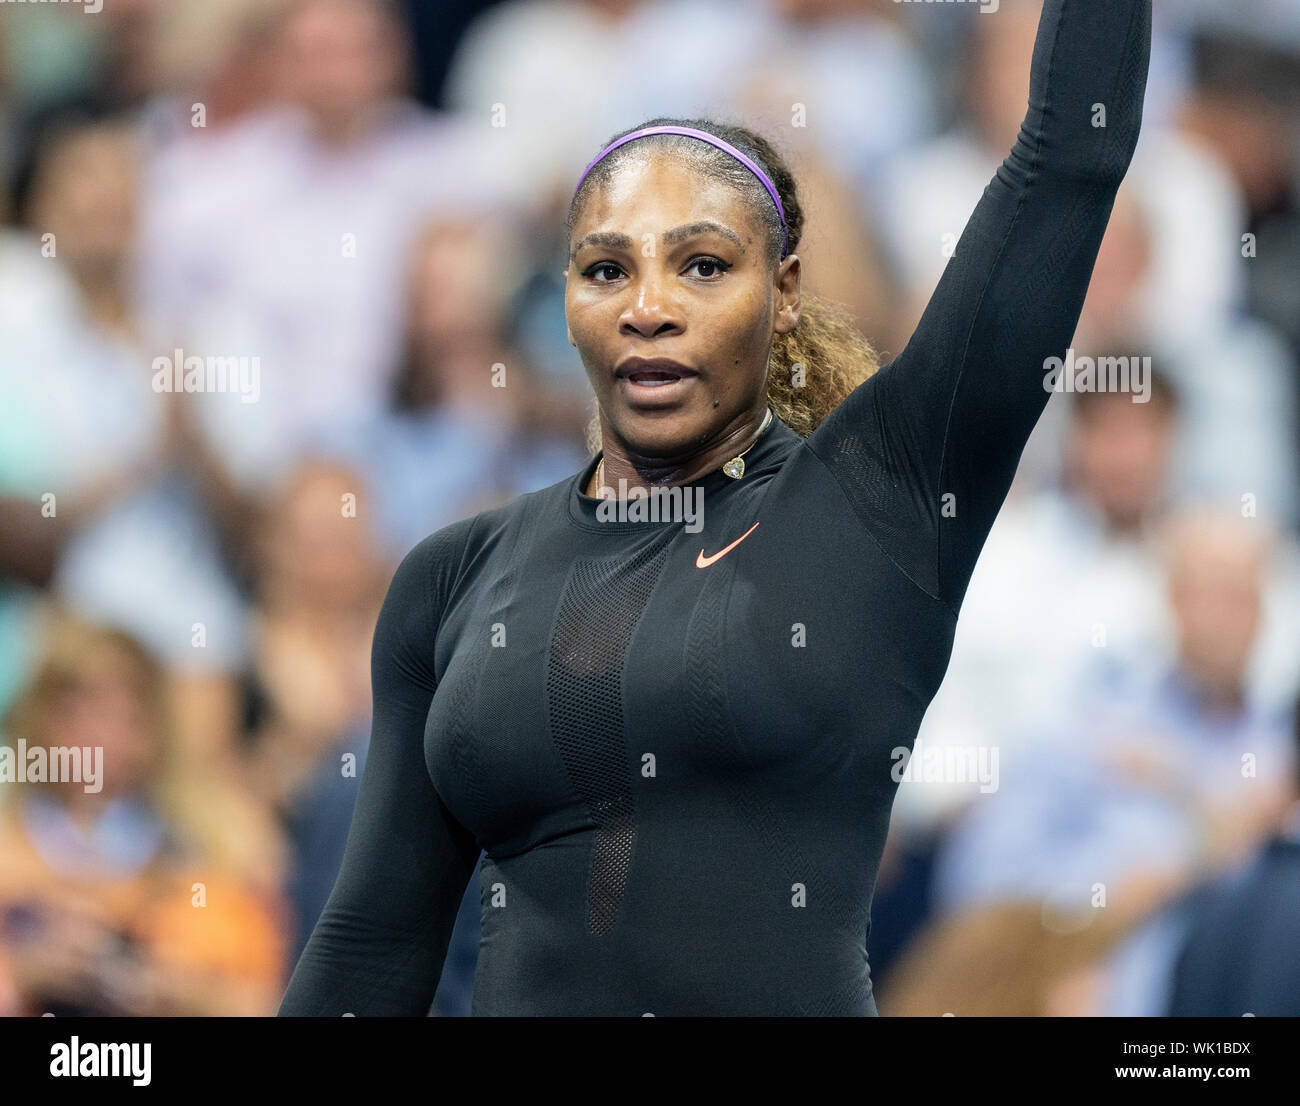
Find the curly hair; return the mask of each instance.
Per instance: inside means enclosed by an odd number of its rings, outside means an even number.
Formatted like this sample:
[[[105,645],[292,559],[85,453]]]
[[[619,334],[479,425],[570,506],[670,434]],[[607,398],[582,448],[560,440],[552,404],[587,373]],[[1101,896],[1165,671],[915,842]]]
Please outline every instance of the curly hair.
[[[797,326],[787,334],[775,334],[768,365],[767,396],[775,415],[802,437],[806,437],[859,385],[880,368],[878,353],[853,323],[850,311],[838,303],[804,292]],[[583,202],[591,190],[607,182],[626,159],[643,152],[644,144],[652,143],[667,152],[688,159],[701,174],[728,182],[744,194],[767,230],[767,258],[770,265],[778,264],[785,233],[771,198],[760,182],[743,164],[719,148],[687,136],[660,133],[626,144],[607,155],[592,169],[570,202],[567,223],[570,236]],[[741,125],[720,123],[711,120],[657,117],[611,136],[601,147],[644,127],[663,125],[685,126],[707,132],[735,146],[760,165],[776,188],[786,215],[790,252],[796,252],[804,230],[804,215],[792,171],[768,139]],[[597,403],[593,400],[596,411],[586,431],[587,447],[593,456],[602,447]]]

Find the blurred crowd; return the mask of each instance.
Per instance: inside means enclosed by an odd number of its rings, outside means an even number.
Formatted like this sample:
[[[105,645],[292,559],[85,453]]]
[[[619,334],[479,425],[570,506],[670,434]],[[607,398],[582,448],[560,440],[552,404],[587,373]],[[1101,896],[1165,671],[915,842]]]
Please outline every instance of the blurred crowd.
[[[0,745],[103,748],[103,785],[0,783],[0,1013],[270,1014],[329,891],[341,857],[368,737],[370,634],[393,567],[421,537],[453,521],[563,479],[582,467],[592,395],[564,327],[565,207],[581,169],[613,133],[658,114],[742,121],[769,136],[794,163],[809,220],[802,255],[807,290],[845,304],[886,359],[902,350],[982,189],[1014,141],[1025,107],[1039,0],[960,5],[824,0],[103,0],[103,4],[0,4]],[[1053,396],[971,582],[950,666],[899,791],[867,944],[882,1014],[1300,1014],[1300,414],[1300,0],[1159,3],[1145,129],[1106,236],[1073,346],[1080,357],[1126,357],[1149,366],[1147,395],[1083,391]],[[478,881],[470,881],[433,1014],[467,1014],[477,945]]]

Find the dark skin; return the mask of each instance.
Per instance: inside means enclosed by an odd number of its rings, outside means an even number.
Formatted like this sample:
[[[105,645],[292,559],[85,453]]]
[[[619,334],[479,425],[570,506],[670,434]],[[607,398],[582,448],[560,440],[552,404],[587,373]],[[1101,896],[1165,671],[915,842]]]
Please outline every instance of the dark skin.
[[[607,184],[589,193],[573,227],[565,300],[569,340],[578,350],[598,401],[606,486],[650,489],[693,483],[754,443],[766,411],[767,364],[775,335],[792,331],[799,320],[801,260],[794,253],[774,265],[766,257],[766,230],[748,198],[731,186],[700,174],[681,159],[656,155],[629,160]],[[628,356],[671,358],[698,373],[662,396],[615,376],[615,368]],[[596,495],[596,475],[586,494]]]

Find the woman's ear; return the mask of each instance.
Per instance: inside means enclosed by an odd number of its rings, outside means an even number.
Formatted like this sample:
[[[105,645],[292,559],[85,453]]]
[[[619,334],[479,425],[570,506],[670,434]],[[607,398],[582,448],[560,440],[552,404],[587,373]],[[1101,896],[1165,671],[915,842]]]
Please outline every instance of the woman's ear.
[[[799,322],[801,303],[801,262],[797,254],[790,254],[781,264],[775,277],[777,296],[777,309],[774,324],[774,332],[783,334],[793,331]]]

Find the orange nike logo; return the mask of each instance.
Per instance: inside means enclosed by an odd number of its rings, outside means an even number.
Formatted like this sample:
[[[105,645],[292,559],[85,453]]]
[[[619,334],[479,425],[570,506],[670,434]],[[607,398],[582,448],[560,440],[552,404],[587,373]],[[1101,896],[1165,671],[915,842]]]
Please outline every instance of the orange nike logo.
[[[702,568],[707,567],[718,560],[741,542],[760,524],[756,521],[752,527],[744,534],[717,553],[706,557],[702,547],[697,557],[696,568]]]

